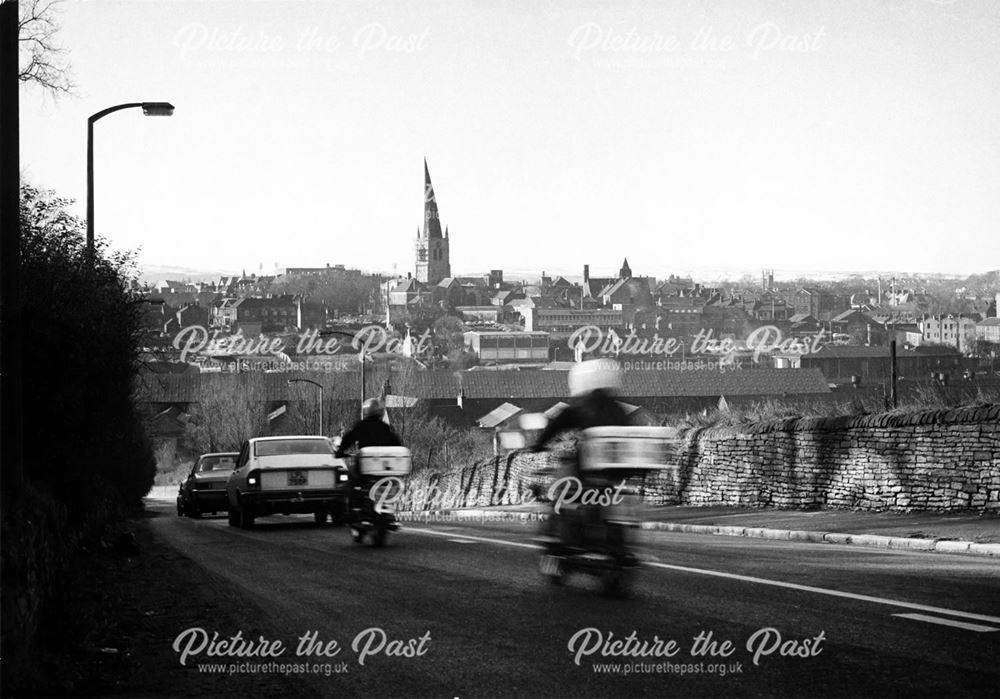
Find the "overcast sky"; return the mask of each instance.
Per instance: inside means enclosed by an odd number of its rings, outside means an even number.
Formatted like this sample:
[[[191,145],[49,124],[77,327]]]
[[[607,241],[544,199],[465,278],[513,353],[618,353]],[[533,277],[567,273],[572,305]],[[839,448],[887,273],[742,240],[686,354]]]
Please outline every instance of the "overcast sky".
[[[86,116],[120,102],[165,100],[177,106],[172,118],[144,118],[139,110],[118,112],[96,124],[96,230],[119,248],[140,249],[143,264],[231,270],[339,264],[373,270],[412,272],[415,231],[422,222],[424,156],[429,164],[443,223],[451,228],[452,271],[517,270],[612,273],[626,255],[636,275],[707,270],[872,270],[969,273],[1000,267],[1000,5],[993,0],[657,1],[245,2],[68,0],[62,7],[60,40],[67,50],[79,95],[54,101],[35,90],[22,91],[22,164],[29,181],[85,203]]]

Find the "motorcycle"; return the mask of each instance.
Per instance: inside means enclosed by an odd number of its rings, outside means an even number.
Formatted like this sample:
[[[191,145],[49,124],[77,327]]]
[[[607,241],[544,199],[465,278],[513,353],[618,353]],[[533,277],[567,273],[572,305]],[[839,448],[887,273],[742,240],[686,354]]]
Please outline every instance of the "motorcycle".
[[[356,457],[356,477],[351,489],[346,523],[352,534],[352,540],[356,543],[364,543],[366,537],[370,532],[373,545],[382,548],[386,542],[389,532],[399,530],[400,526],[396,520],[393,508],[382,499],[376,503],[371,496],[371,490],[381,479],[391,477],[403,477],[411,473],[411,453],[406,447],[367,447],[360,449]]]
[[[549,516],[537,541],[543,549],[539,562],[540,573],[553,585],[563,585],[572,573],[576,572],[598,577],[606,594],[614,596],[629,596],[641,563],[631,546],[631,531],[640,526],[641,490],[635,487],[627,487],[624,483],[652,471],[673,467],[676,431],[665,427],[606,427],[584,429],[578,444],[579,478],[567,476],[556,481],[548,490]],[[528,419],[528,424],[534,426],[537,419]]]

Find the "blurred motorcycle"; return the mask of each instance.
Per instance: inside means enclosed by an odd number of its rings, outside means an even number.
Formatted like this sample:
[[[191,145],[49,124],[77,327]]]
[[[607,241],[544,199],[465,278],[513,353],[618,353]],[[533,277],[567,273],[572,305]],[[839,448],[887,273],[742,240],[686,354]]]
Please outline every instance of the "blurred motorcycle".
[[[636,482],[648,472],[672,467],[676,431],[666,427],[603,426],[584,429],[578,441],[575,470],[570,459],[548,488],[534,487],[535,495],[548,504],[549,516],[537,541],[543,549],[539,562],[540,571],[551,584],[563,585],[570,574],[577,572],[597,577],[608,595],[629,596],[641,563],[631,547],[631,531],[641,525],[641,483]],[[537,429],[538,417],[531,417],[525,421],[529,427]]]
[[[380,547],[385,545],[389,532],[398,530],[400,526],[396,520],[391,497],[379,497],[377,503],[372,497],[372,489],[383,479],[389,478],[394,479],[409,475],[411,471],[411,453],[407,447],[365,447],[358,451],[348,507],[347,523],[355,543],[362,543],[370,532],[373,546]],[[392,488],[392,481],[386,481],[386,486]]]

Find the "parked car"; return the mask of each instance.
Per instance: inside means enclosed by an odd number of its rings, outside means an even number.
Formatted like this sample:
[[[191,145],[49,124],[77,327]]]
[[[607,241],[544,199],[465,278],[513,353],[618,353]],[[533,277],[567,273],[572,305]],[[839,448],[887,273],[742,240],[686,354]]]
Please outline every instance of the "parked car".
[[[226,486],[239,454],[235,452],[202,454],[194,464],[187,478],[181,483],[177,497],[177,515],[198,518],[203,514],[220,512],[227,510]]]
[[[230,526],[252,527],[256,517],[274,514],[312,513],[316,522],[321,524],[331,519],[337,522],[342,521],[346,510],[349,477],[346,463],[341,459],[336,458],[333,443],[329,438],[316,436],[282,436],[253,438],[244,443],[237,458],[236,467],[227,482],[227,509]]]

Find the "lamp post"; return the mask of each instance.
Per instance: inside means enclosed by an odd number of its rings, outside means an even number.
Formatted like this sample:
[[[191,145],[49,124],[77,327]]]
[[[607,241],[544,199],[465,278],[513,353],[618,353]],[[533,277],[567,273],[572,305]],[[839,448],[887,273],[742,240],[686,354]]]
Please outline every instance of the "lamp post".
[[[358,352],[360,367],[361,380],[360,389],[361,416],[364,417],[365,385],[366,374],[365,369],[364,344],[359,343]],[[353,343],[357,337],[344,331],[334,330],[324,330],[319,333],[323,336],[334,335],[342,335],[351,339]]]
[[[95,249],[94,226],[94,197],[93,174],[93,129],[94,123],[103,117],[116,111],[131,108],[142,108],[144,115],[149,116],[169,116],[173,114],[174,106],[165,102],[137,102],[135,103],[126,103],[107,108],[88,117],[87,145],[87,230],[86,251],[88,264],[92,264],[94,260]]]
[[[294,383],[307,383],[317,387],[319,390],[319,427],[318,434],[323,437],[323,386],[318,382],[308,379],[301,379],[289,379],[288,384],[290,385]]]

